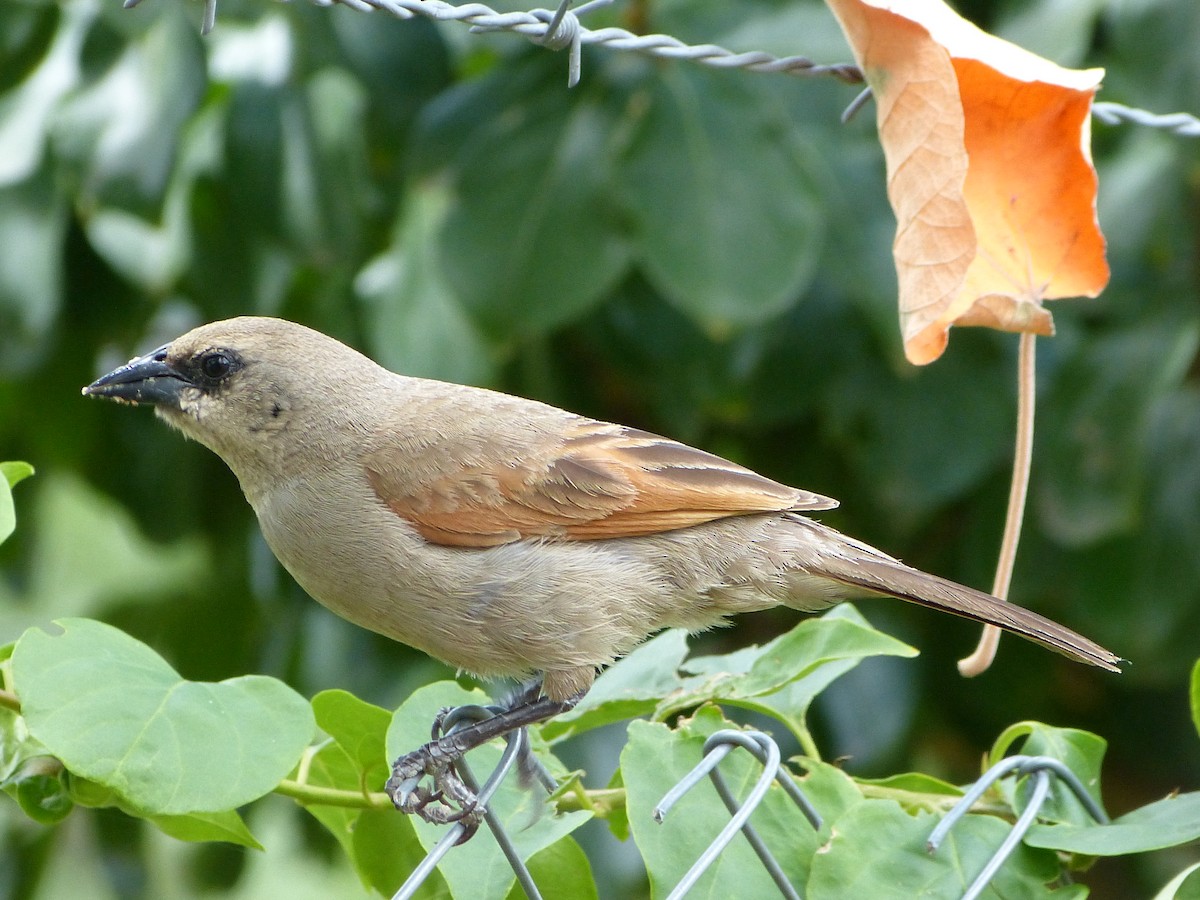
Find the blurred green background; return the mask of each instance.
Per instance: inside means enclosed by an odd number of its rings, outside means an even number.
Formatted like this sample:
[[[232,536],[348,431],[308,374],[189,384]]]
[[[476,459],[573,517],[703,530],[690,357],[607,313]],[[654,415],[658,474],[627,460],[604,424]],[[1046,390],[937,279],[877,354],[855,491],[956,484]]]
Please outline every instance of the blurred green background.
[[[78,389],[102,372],[204,321],[245,313],[288,316],[338,336],[398,371],[500,388],[691,442],[844,503],[823,519],[916,565],[981,587],[990,585],[1008,490],[1015,395],[1015,336],[958,329],[943,360],[917,371],[904,362],[896,324],[891,218],[871,108],[843,127],[837,117],[858,90],[837,82],[708,70],[601,49],[585,51],[581,86],[566,91],[566,59],[516,38],[338,8],[222,0],[215,33],[199,37],[199,4],[154,0],[131,12],[97,0],[0,1],[0,459],[27,459],[39,473],[16,489],[19,531],[0,551],[0,644],[58,616],[97,616],[154,645],[189,679],[218,679],[254,671],[283,677],[306,695],[337,686],[391,708],[419,683],[451,674],[433,661],[341,622],[306,598],[269,556],[233,477],[213,455],[169,432],[150,415],[83,400]],[[1038,429],[1030,499],[1012,596],[1133,660],[1121,678],[1087,670],[1010,638],[988,675],[965,682],[953,667],[976,639],[972,626],[882,601],[861,605],[872,622],[922,648],[920,659],[869,662],[826,693],[817,724],[826,754],[859,775],[919,769],[960,782],[974,778],[982,752],[1008,723],[1028,718],[1097,731],[1110,741],[1104,791],[1112,814],[1200,784],[1200,745],[1187,713],[1186,676],[1200,649],[1200,142],[1144,129],[1095,127],[1095,150],[1113,281],[1100,300],[1055,303],[1058,336],[1040,342]],[[251,814],[269,854],[177,845],[117,813],[77,810],[61,828],[45,830],[0,800],[0,897],[356,896],[362,891],[323,833],[284,800],[272,797]],[[980,24],[1067,65],[1107,67],[1103,98],[1157,111],[1198,110],[1200,6],[1192,0],[976,0],[961,7]],[[825,8],[802,0],[641,0],[592,15],[588,25],[618,24],[731,47],[845,62],[850,54]],[[1146,896],[1190,858],[1179,852],[1104,862],[1087,877],[1096,897]],[[637,896],[638,868],[597,822],[582,833],[607,897]],[[705,639],[724,647],[769,639],[793,620],[782,612],[753,615]],[[611,728],[574,751],[600,787],[613,767],[623,733]]]

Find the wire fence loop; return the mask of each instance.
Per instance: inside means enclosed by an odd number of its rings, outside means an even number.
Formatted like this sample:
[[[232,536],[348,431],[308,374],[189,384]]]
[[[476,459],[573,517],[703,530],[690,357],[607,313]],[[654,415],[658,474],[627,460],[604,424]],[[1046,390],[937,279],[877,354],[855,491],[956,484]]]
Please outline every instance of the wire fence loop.
[[[1003,841],[963,895],[963,900],[977,900],[1035,821],[1049,794],[1054,778],[1066,784],[1088,813],[1097,823],[1108,824],[1109,818],[1072,770],[1060,761],[1051,757],[1016,755],[1002,760],[987,770],[971,787],[930,834],[926,846],[928,852],[935,853],[953,827],[996,781],[1014,771],[1020,776],[1031,775],[1035,781],[1026,806]]]
[[[687,893],[736,836],[741,831],[783,895],[790,900],[799,900],[799,895],[790,883],[776,860],[749,821],[751,815],[765,797],[772,781],[777,781],[801,810],[815,829],[821,828],[821,817],[781,763],[780,749],[771,737],[761,732],[748,732],[729,729],[716,732],[705,742],[702,760],[664,796],[654,810],[654,819],[661,823],[672,807],[706,775],[710,777],[719,795],[731,815],[731,819],[695,862],[668,896],[668,900],[678,900]],[[736,747],[745,748],[765,766],[763,772],[743,802],[739,803],[716,767]]]
[[[507,744],[500,761],[481,789],[464,758],[455,763],[460,779],[478,797],[478,806],[484,821],[495,838],[526,896],[531,900],[542,900],[540,893],[509,834],[496,814],[489,807],[490,800],[516,763],[530,754],[527,729],[521,727],[505,736]],[[453,823],[393,896],[391,900],[408,900],[413,897],[439,863],[455,846],[469,838],[478,826],[462,820]],[[448,734],[503,711],[503,706],[466,706],[453,709],[440,718],[442,734]]]

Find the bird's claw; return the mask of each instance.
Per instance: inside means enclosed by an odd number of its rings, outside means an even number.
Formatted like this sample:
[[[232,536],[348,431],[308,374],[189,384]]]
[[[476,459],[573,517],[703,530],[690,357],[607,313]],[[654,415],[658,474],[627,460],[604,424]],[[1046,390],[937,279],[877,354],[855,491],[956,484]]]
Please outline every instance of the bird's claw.
[[[385,785],[385,791],[400,812],[417,815],[425,821],[434,824],[462,823],[466,829],[459,843],[468,839],[475,833],[486,812],[474,791],[465,784],[455,769],[456,759],[448,758],[433,745],[429,744],[398,759],[393,766],[392,775]],[[419,784],[425,776],[432,780],[432,788]]]

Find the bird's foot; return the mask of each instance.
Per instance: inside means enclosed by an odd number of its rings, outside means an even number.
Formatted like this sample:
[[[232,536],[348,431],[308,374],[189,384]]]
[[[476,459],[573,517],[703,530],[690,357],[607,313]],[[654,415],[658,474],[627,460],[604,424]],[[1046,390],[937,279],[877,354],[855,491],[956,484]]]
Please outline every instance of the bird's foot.
[[[420,748],[397,759],[384,790],[399,811],[418,815],[427,822],[438,824],[462,823],[466,830],[457,842],[462,843],[475,833],[486,812],[463,760],[466,753],[490,740],[544,720],[575,705],[582,693],[566,701],[558,701],[538,696],[536,691],[527,691],[506,708],[501,708],[492,714],[480,707],[461,707],[455,710],[443,709],[433,723],[431,741]],[[421,784],[427,777],[431,782],[430,788]],[[469,724],[463,724],[463,718],[476,720]]]
[[[435,779],[433,789],[420,784],[405,792],[400,791],[392,792],[391,781],[388,782],[388,792],[397,809],[422,818],[432,824],[462,824],[463,832],[456,844],[471,840],[487,812],[473,792],[448,770],[440,779]],[[456,794],[448,794],[448,785],[457,785],[449,788]]]
[[[385,786],[385,791],[399,811],[420,816],[424,821],[436,824],[463,823],[466,829],[460,843],[474,834],[486,812],[475,791],[465,783],[456,767],[466,750],[447,736],[437,739],[397,759],[392,767],[392,774]],[[442,710],[434,724],[434,733],[438,734],[448,710]],[[427,777],[431,780],[432,788],[420,783]]]

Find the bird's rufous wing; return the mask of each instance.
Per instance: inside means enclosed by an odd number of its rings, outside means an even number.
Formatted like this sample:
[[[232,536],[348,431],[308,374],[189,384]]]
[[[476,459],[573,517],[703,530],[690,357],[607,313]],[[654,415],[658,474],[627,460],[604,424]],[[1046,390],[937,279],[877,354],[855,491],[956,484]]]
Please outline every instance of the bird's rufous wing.
[[[414,483],[400,460],[375,458],[367,463],[368,480],[382,501],[432,543],[460,547],[487,547],[533,537],[591,540],[645,535],[673,530],[730,516],[773,511],[830,509],[838,504],[835,500],[781,484],[717,456],[637,429],[580,419],[564,432],[562,439],[519,459],[507,459],[488,466],[461,466]]]

